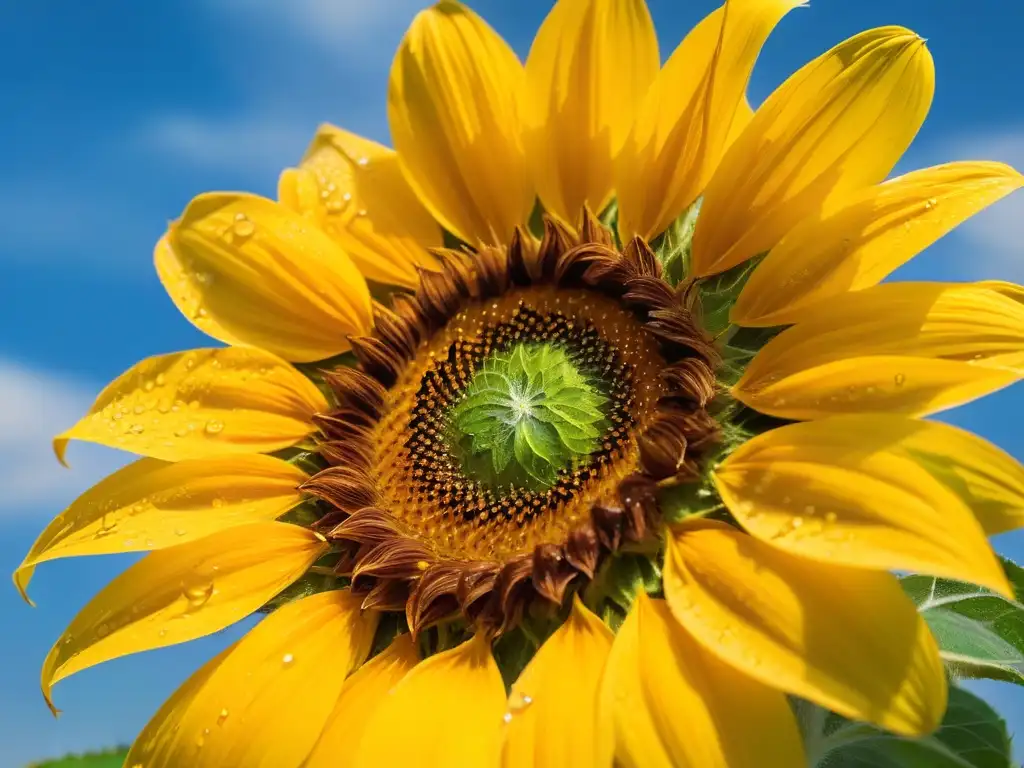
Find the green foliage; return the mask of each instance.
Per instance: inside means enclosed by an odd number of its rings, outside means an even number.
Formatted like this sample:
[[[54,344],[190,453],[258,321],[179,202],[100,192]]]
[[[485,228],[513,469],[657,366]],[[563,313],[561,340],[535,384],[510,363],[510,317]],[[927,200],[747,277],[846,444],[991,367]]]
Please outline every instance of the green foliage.
[[[919,575],[903,577],[901,582],[905,590],[915,602],[939,644],[943,658],[951,673],[959,677],[986,678],[1024,684],[1024,606],[984,588],[960,582]],[[1024,594],[1024,569],[1005,559],[1003,565],[1018,595]]]
[[[666,231],[654,239],[652,247],[661,265],[663,278],[672,286],[676,286],[688,276],[692,241],[702,200],[698,199],[680,216],[672,223]]]
[[[986,702],[962,689],[951,686],[947,712],[939,729],[932,735],[918,739],[902,738],[867,724],[853,722],[803,701],[794,704],[803,731],[809,765],[813,768],[1008,768],[1011,764],[1011,742],[1004,722]]]
[[[26,768],[121,768],[127,756],[128,748],[120,747],[114,749],[77,755],[70,755],[63,757],[32,764]]]
[[[563,348],[544,344],[520,344],[487,359],[473,377],[465,397],[454,409],[451,420],[455,430],[452,442],[459,448],[467,474],[493,487],[519,486],[542,491],[554,484],[560,470],[569,469],[596,450],[609,424],[602,409],[608,399],[576,367]]]

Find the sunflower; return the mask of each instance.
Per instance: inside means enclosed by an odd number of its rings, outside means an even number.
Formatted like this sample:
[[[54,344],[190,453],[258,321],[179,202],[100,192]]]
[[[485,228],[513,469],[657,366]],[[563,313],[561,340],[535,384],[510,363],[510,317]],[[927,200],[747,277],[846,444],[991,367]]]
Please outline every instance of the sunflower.
[[[729,0],[688,34],[663,67],[644,0],[557,0],[523,64],[485,21],[460,4],[445,0],[417,15],[392,65],[387,109],[395,150],[330,126],[321,128],[301,164],[282,173],[277,201],[238,192],[199,195],[155,247],[156,269],[173,302],[195,326],[226,345],[144,359],[105,388],[86,416],[54,441],[59,458],[74,438],[142,455],[82,495],[44,531],[14,576],[23,594],[36,564],[57,557],[150,550],[99,593],[52,646],[41,675],[48,703],[53,683],[105,660],[206,636],[258,611],[268,614],[243,638],[199,670],[163,705],[132,746],[128,766],[628,765],[801,767],[804,749],[789,696],[909,737],[933,731],[946,709],[947,679],[935,640],[892,572],[918,571],[1013,593],[986,538],[1024,523],[1024,468],[982,439],[922,417],[1007,386],[1024,374],[1024,288],[1006,283],[878,283],[965,218],[1023,185],[1024,177],[997,162],[952,163],[884,181],[923,123],[934,92],[934,65],[922,39],[902,27],[875,28],[839,44],[792,75],[754,113],[744,94],[760,46],[796,0]]]

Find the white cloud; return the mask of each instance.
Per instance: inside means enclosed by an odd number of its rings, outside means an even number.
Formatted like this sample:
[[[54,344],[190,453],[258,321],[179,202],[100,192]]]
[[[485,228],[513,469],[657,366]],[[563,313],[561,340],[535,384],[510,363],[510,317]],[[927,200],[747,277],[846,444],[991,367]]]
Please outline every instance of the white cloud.
[[[171,114],[148,122],[141,128],[140,141],[151,151],[167,154],[176,159],[200,167],[232,170],[257,175],[270,174],[274,179],[280,169],[296,163],[301,157],[315,130],[315,125],[294,123],[271,116],[258,115],[224,118],[214,118],[183,114]]]
[[[979,277],[997,278],[1024,281],[1024,191],[1018,191],[968,220],[957,231],[957,237],[970,249],[963,254],[973,261],[977,260],[976,271]],[[995,160],[1007,163],[1019,170],[1024,170],[1024,127],[987,135],[974,135],[948,145],[946,159]]]
[[[250,21],[272,24],[280,28],[282,24],[288,30],[343,54],[352,47],[364,48],[380,42],[381,36],[401,35],[411,20],[415,12],[431,4],[430,0],[292,0],[285,2],[278,0],[210,0],[215,4]]]
[[[55,514],[76,495],[125,462],[127,456],[99,448],[73,449],[71,458],[72,469],[61,467],[55,458],[51,445],[52,437],[75,423],[89,407],[98,391],[57,372],[39,370],[0,357],[0,521],[5,518]]]

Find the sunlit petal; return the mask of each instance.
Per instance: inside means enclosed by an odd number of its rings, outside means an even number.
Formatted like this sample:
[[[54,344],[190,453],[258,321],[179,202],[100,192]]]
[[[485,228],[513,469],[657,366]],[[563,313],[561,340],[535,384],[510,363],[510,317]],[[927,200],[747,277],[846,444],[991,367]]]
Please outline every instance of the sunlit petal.
[[[759,435],[740,446],[713,472],[716,484],[731,513],[751,534],[782,550],[825,562],[885,570],[916,571],[986,586],[1013,598],[1013,592],[979,522],[961,496],[921,463],[906,446],[930,436],[932,455],[948,479],[956,478],[959,458],[952,450],[965,444],[957,431],[939,424],[926,425],[904,417],[848,416],[784,426]]]
[[[708,522],[679,528],[669,539],[664,572],[665,596],[675,618],[705,649],[741,671],[766,684],[807,699],[846,716],[871,722],[902,735],[922,735],[936,728],[945,711],[947,696],[946,675],[934,637],[895,577],[888,573],[816,562],[786,554],[724,524]]]
[[[44,662],[41,679],[43,692],[49,704],[51,685],[81,670],[121,656],[185,642],[216,632],[251,614],[305,572],[310,565],[328,550],[323,538],[301,527],[275,522],[258,522],[218,532],[199,540],[153,552],[118,576],[82,609],[55,644]]]
[[[220,454],[269,452],[292,446],[314,432],[312,416],[327,409],[327,401],[314,384],[286,362],[267,352],[251,348],[196,349],[148,358],[132,367],[107,386],[81,421],[54,439],[54,449],[62,463],[69,440],[84,440],[168,461],[208,457]]]
[[[719,273],[773,247],[794,225],[856,189],[879,182],[886,177],[918,131],[930,106],[934,89],[934,65],[922,39],[902,27],[884,27],[859,34],[832,49],[794,74],[765,101],[741,136],[731,145],[707,186],[693,241],[692,264],[695,276]]]
[[[171,698],[143,730],[132,747],[125,765],[141,765],[147,768],[221,768],[225,766],[245,766],[249,768],[298,768],[318,737],[345,682],[345,676],[367,656],[379,618],[377,613],[360,611],[361,599],[346,591],[328,591],[288,603],[264,619],[215,664],[202,669]]]
[[[388,100],[388,115],[393,140],[408,181],[424,204],[447,229],[472,245],[508,243],[517,226],[525,223],[533,207],[534,195],[522,144],[518,101],[523,87],[523,68],[510,47],[480,17],[455,0],[444,0],[418,14],[402,42],[392,66]]]
[[[192,541],[226,528],[263,520],[272,520],[302,501],[298,488],[309,476],[294,465],[277,458],[256,454],[183,461],[174,463],[144,458],[118,471],[84,493],[46,527],[14,574],[14,582],[24,598],[36,564],[64,557],[153,550]]]
[[[345,252],[324,231],[285,206],[262,197],[240,193],[206,193],[195,198],[157,246],[154,255],[158,275],[175,304],[198,327],[222,341],[257,346],[296,362],[320,360],[349,350],[348,335],[365,335],[372,326],[370,295],[362,275]]]

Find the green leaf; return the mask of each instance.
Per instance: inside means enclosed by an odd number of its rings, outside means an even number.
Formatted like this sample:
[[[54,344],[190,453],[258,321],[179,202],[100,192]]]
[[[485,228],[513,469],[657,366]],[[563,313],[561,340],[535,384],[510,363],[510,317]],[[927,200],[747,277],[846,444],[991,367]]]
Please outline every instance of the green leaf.
[[[867,724],[853,722],[803,701],[797,701],[794,706],[804,735],[808,766],[812,768],[1009,768],[1011,764],[1011,744],[1005,723],[985,701],[962,689],[951,686],[948,708],[940,728],[932,735],[919,739],[909,739],[897,736]]]
[[[984,588],[961,582],[919,575],[911,575],[901,579],[902,586],[915,603],[939,644],[942,656],[951,673],[959,677],[996,679],[1024,685],[1024,606]],[[1024,569],[1009,561],[1003,560],[1004,569],[1018,594],[1024,593]]]
[[[692,240],[701,206],[703,200],[699,198],[680,216],[673,222],[665,232],[654,240],[652,247],[662,267],[663,278],[672,286],[679,284],[688,275]]]
[[[700,315],[701,327],[713,337],[717,337],[730,327],[729,314],[739,295],[754,270],[762,260],[764,256],[757,256],[730,269],[723,273],[698,280],[697,284],[700,307]]]
[[[128,754],[128,748],[120,747],[100,752],[94,752],[78,755],[72,755],[37,763],[33,763],[26,768],[121,768]]]

